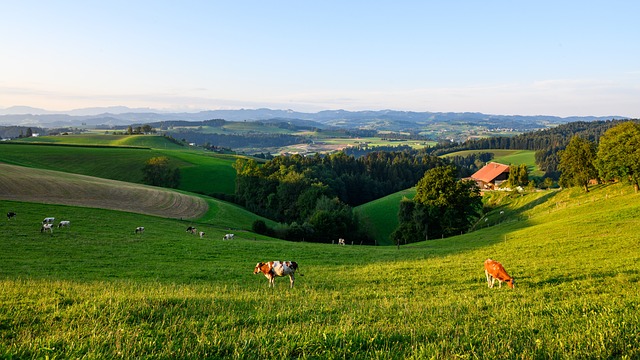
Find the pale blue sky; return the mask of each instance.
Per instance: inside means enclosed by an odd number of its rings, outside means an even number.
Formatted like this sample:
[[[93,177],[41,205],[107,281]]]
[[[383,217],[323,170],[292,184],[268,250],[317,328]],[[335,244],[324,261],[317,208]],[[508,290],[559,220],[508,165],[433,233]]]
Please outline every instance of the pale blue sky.
[[[195,111],[206,109],[268,108],[315,112],[326,109],[371,110],[382,109],[534,115],[615,115],[640,117],[640,1],[402,1],[304,1],[133,1],[26,1],[0,0],[0,108],[21,105],[57,110],[118,105],[166,110]]]

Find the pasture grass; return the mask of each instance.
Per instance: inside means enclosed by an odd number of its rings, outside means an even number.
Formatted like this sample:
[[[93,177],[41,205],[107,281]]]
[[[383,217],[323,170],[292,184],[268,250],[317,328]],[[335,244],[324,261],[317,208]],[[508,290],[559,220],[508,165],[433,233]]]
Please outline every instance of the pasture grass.
[[[153,157],[166,156],[170,159],[170,164],[181,169],[181,190],[209,194],[221,193],[233,194],[235,190],[235,171],[232,166],[236,159],[228,156],[219,156],[210,152],[183,149],[177,150],[158,148],[143,149],[137,148],[74,146],[32,145],[1,143],[0,148],[0,162],[23,166],[53,170],[137,183],[143,183],[143,168],[146,162]],[[161,136],[149,136],[137,135],[134,143],[131,137],[124,137],[120,140],[110,140],[109,144],[122,143],[142,144],[142,141],[148,141],[147,145],[170,143]],[[112,135],[82,135],[93,143],[93,138],[106,138],[119,137]],[[68,137],[49,137],[67,139]]]
[[[110,135],[94,133],[79,134],[48,136],[43,136],[17,139],[13,142],[63,144],[90,146],[120,146],[141,147],[171,149],[181,149],[183,147],[170,141],[166,138],[162,136],[140,135]]]
[[[307,358],[450,359],[454,358],[527,359],[554,358],[631,359],[640,357],[640,234],[640,200],[630,187],[617,184],[594,187],[589,195],[573,189],[489,198],[496,207],[481,230],[460,236],[397,247],[344,246],[281,241],[242,232],[235,241],[220,241],[224,230],[206,228],[213,236],[201,240],[183,231],[188,222],[114,211],[1,201],[1,209],[17,211],[18,218],[0,222],[0,358]],[[294,289],[288,289],[286,278],[276,279],[276,289],[268,289],[265,276],[250,274],[256,261],[293,259],[301,264]],[[516,281],[516,289],[487,287],[481,264],[488,256],[502,262]],[[44,216],[69,217],[73,227],[48,234],[39,233],[39,222]],[[146,224],[147,232],[136,235],[132,229]]]
[[[177,218],[197,218],[205,215],[209,206],[205,198],[191,194],[162,188],[81,175],[49,170],[29,168],[0,163],[0,199],[10,200],[31,201],[55,204],[61,204],[110,209]]]
[[[412,198],[415,196],[416,188],[410,188],[367,203],[354,208],[354,212],[358,215],[368,230],[370,235],[374,237],[377,245],[395,245],[391,239],[391,234],[397,227],[399,223],[398,218],[398,214],[400,206],[400,202],[403,197]]]

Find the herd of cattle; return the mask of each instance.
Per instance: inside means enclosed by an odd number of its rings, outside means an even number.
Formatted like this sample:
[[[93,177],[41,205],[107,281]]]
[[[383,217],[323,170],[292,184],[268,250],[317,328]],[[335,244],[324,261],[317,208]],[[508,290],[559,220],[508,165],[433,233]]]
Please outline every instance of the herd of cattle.
[[[268,262],[259,262],[255,265],[253,275],[263,273],[269,282],[269,287],[275,287],[275,278],[280,277],[289,276],[290,282],[290,288],[293,288],[295,280],[295,273],[298,269],[298,264],[293,261],[270,261]],[[515,288],[515,279],[508,274],[501,263],[491,259],[484,260],[484,266],[487,283],[489,288],[493,288],[496,280],[499,282],[499,288],[505,281],[510,288]],[[41,233],[49,231],[52,235],[55,221],[55,217],[45,217],[41,225]],[[186,230],[186,232],[197,235],[202,239],[205,235],[205,232],[199,231],[194,226],[189,226]],[[71,226],[70,220],[61,220],[57,225],[58,229]],[[141,226],[135,228],[135,234],[144,234],[145,228]],[[11,211],[6,214],[9,221],[17,216],[16,212]],[[223,240],[230,240],[234,239],[235,235],[231,233],[224,235]],[[337,244],[345,245],[344,239],[340,238]]]
[[[40,232],[50,232],[50,234],[53,234],[53,231],[55,219],[54,217],[46,217],[42,222]],[[58,223],[57,228],[70,227],[70,223],[71,224],[69,220],[63,220]],[[14,216],[15,218],[15,214],[14,212]]]
[[[55,218],[53,217],[45,217],[41,224],[40,233],[49,231],[52,235],[54,226]],[[57,224],[57,228],[70,227],[71,223],[69,220],[62,220]],[[7,219],[10,220],[17,217],[16,212],[11,211],[7,213]]]

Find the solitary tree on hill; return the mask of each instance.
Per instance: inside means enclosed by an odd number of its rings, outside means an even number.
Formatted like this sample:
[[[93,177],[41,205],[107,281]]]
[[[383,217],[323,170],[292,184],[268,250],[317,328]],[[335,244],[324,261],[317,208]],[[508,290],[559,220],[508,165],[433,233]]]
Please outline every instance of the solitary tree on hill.
[[[179,168],[172,169],[169,165],[169,159],[163,156],[161,157],[155,157],[148,160],[143,168],[144,178],[143,176],[143,181],[149,185],[173,188],[178,188],[180,181],[180,173]]]
[[[457,169],[453,166],[440,166],[426,171],[422,179],[418,182],[413,200],[405,199],[401,202],[399,213],[399,226],[392,235],[395,243],[416,241],[424,239],[430,239],[457,234],[468,230],[473,222],[478,218],[482,208],[482,202],[476,182],[456,179]]]
[[[616,179],[628,181],[633,185],[636,192],[640,191],[640,123],[629,121],[616,126],[606,131],[600,139],[597,155],[596,164],[600,177],[605,180]]]
[[[588,140],[582,138],[578,136],[574,136],[571,140],[566,149],[560,152],[560,161],[558,167],[561,172],[560,185],[568,187],[573,186],[584,186],[585,192],[589,192],[588,186],[591,179],[597,178],[598,173],[594,164],[596,157],[596,145]]]

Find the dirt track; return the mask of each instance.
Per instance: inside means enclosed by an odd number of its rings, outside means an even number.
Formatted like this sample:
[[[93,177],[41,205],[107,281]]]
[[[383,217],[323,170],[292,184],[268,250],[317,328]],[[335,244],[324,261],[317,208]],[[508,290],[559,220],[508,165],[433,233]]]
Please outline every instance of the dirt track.
[[[0,199],[33,202],[82,206],[126,211],[172,218],[192,219],[204,215],[208,209],[206,201],[200,198],[165,189],[136,184],[81,175],[45,170],[28,168],[0,163]]]

